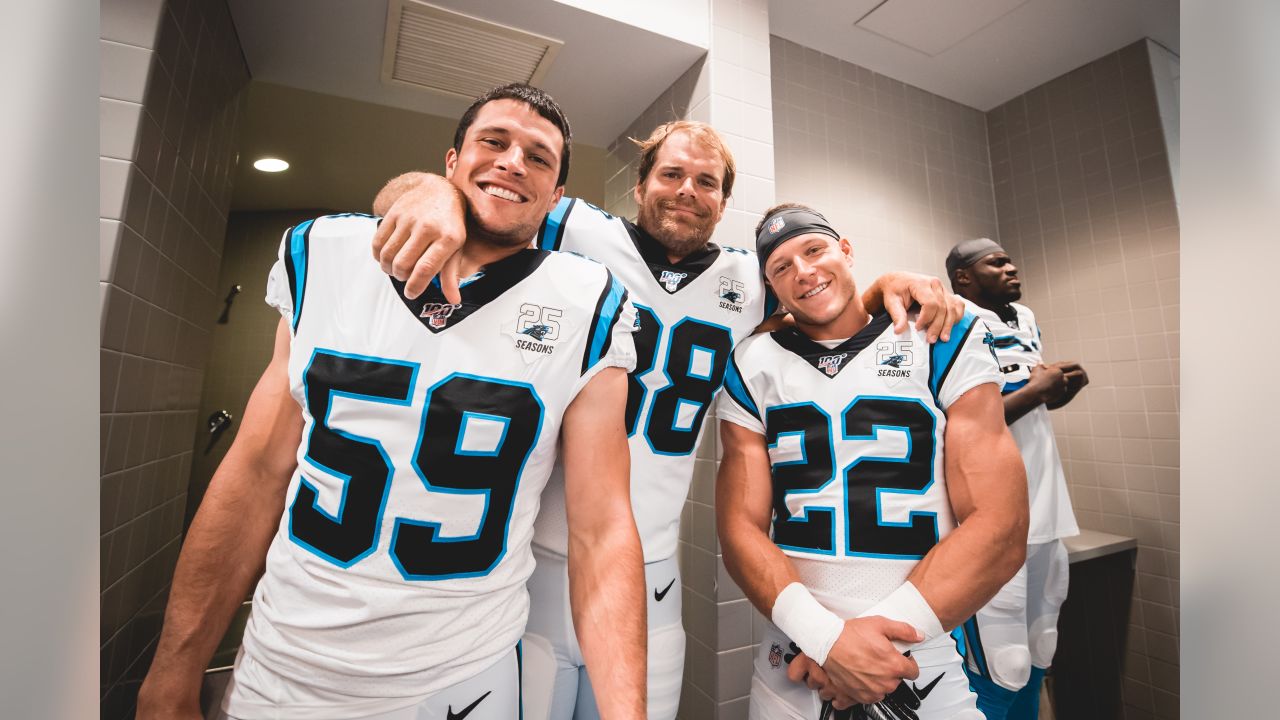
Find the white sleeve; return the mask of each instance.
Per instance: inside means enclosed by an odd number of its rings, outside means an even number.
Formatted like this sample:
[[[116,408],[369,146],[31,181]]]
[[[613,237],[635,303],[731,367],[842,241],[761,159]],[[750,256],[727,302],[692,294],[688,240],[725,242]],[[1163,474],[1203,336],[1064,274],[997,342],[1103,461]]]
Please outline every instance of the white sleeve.
[[[620,282],[611,273],[607,273],[606,287],[588,333],[582,364],[582,371],[572,390],[573,397],[598,373],[605,368],[620,367],[629,373],[635,368],[637,360],[633,337],[636,327],[636,312],[627,292]]]
[[[985,322],[970,313],[966,313],[959,323],[953,328],[951,340],[947,343],[936,343],[931,352],[931,382],[939,407],[945,410],[967,391],[983,383],[1001,384],[1001,376],[993,345],[993,336]]]
[[[292,326],[294,306],[294,289],[289,266],[294,260],[290,251],[291,239],[293,232],[293,227],[285,231],[280,246],[277,258],[270,271],[268,276],[265,300],[267,304],[277,309],[285,320]]]
[[[735,352],[730,358],[725,374],[724,389],[720,392],[716,408],[716,414],[719,419],[733,423],[762,435],[766,433],[762,418],[762,413],[737,365],[737,355]]]

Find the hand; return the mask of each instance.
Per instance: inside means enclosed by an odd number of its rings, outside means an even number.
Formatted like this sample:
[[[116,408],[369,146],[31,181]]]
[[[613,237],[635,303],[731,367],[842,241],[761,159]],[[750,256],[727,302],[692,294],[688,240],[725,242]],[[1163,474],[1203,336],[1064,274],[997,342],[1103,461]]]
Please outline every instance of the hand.
[[[1078,362],[1070,361],[1065,361],[1052,364],[1052,366],[1062,371],[1066,380],[1066,389],[1063,395],[1050,405],[1050,409],[1055,409],[1069,403],[1081,389],[1088,384],[1089,380],[1086,372]]]
[[[399,178],[391,182],[379,197],[379,205],[387,193],[394,193],[398,184],[414,182],[396,198],[380,223],[373,239],[373,253],[384,272],[406,283],[405,294],[410,299],[418,297],[438,273],[442,290],[448,303],[461,303],[459,284],[460,251],[466,239],[465,213],[466,209],[465,199],[454,185],[442,177],[418,174],[412,180]]]
[[[198,685],[194,690],[177,678],[172,678],[161,672],[157,672],[153,669],[146,677],[139,690],[136,714],[137,720],[203,720],[203,715],[200,709]]]
[[[1043,404],[1052,406],[1061,403],[1068,390],[1068,380],[1062,369],[1056,365],[1045,365],[1041,364],[1031,368],[1031,372],[1026,387],[1031,388],[1037,395]]]
[[[839,691],[835,686],[831,684],[825,671],[814,660],[800,652],[792,660],[788,661],[787,674],[789,680],[798,684],[803,684],[817,693],[822,700],[832,702],[835,707],[842,710],[854,704],[853,699],[846,693]]]
[[[841,694],[854,703],[864,704],[877,702],[896,689],[903,679],[915,680],[919,675],[919,668],[915,660],[901,654],[894,646],[894,641],[912,644],[923,641],[923,636],[909,624],[890,620],[880,615],[846,620],[844,630],[828,654],[826,662],[821,668],[826,672],[831,698],[840,699]]]
[[[873,312],[881,304],[893,321],[895,333],[903,333],[907,326],[907,311],[914,303],[920,306],[916,326],[916,330],[926,330],[928,342],[949,340],[951,327],[962,318],[966,310],[965,304],[961,298],[947,291],[938,278],[914,273],[902,272],[892,272],[879,277],[868,292],[868,300],[875,300],[876,291],[880,294],[880,303],[867,302],[868,310]]]

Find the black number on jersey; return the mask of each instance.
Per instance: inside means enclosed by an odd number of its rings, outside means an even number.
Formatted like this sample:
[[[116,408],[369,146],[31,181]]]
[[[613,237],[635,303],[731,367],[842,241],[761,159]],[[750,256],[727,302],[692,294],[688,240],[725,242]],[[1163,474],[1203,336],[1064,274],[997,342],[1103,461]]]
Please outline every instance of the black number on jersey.
[[[918,400],[905,398],[860,396],[843,413],[844,440],[874,440],[879,432],[888,429],[908,433],[908,453],[906,458],[862,455],[844,470],[847,507],[847,550],[854,554],[894,557],[922,558],[938,541],[937,519],[934,513],[911,513],[907,523],[887,523],[881,518],[879,496],[883,492],[924,494],[933,482],[936,416]]]
[[[483,495],[485,506],[478,530],[470,537],[447,537],[440,534],[440,523],[395,517],[390,554],[405,579],[426,580],[487,575],[505,554],[507,527],[523,467],[540,431],[544,407],[529,385],[454,373],[428,390],[412,467],[429,493]],[[343,493],[334,516],[319,508],[317,489],[303,477],[289,512],[290,539],[322,558],[342,567],[351,567],[377,549],[394,465],[379,441],[329,427],[333,397],[406,406],[411,402],[418,366],[414,363],[342,354],[318,349],[304,375],[306,402],[314,421],[307,440],[306,461],[321,471],[344,480]],[[469,421],[476,420],[502,429],[493,442],[477,450],[463,447]]]
[[[817,492],[833,479],[834,442],[875,441],[883,431],[904,431],[908,437],[906,457],[877,455],[872,449],[842,470],[845,490],[845,551],[852,555],[909,559],[921,559],[938,541],[937,518],[933,512],[911,513],[908,523],[884,522],[879,506],[882,493],[924,494],[933,482],[936,418],[920,401],[908,398],[859,396],[846,408],[840,420],[844,430],[839,438],[833,438],[831,419],[813,403],[768,408],[765,419],[767,440],[772,448],[789,435],[798,435],[803,451],[799,460],[774,464],[772,468],[773,488],[774,540],[780,547],[822,554],[834,554],[833,508],[807,505],[798,519],[787,510],[786,497],[806,492]]]
[[[772,466],[773,534],[775,543],[782,547],[834,555],[834,509],[808,506],[799,517],[792,516],[785,503],[788,494],[816,493],[832,480],[833,452],[830,435],[830,417],[817,406],[811,403],[769,408],[766,413],[767,442],[771,448],[779,447],[781,443],[797,443],[801,453],[799,460],[778,462]]]
[[[629,437],[638,430],[640,410],[646,402],[647,389],[640,378],[650,372],[662,369],[668,384],[654,392],[644,424],[644,436],[655,453],[667,455],[686,455],[694,451],[701,427],[715,393],[722,385],[729,355],[733,344],[731,333],[727,328],[689,318],[681,319],[667,333],[667,355],[660,368],[656,367],[656,352],[665,329],[650,308],[635,305],[642,327],[633,335],[638,357],[636,369],[630,374],[626,421]]]

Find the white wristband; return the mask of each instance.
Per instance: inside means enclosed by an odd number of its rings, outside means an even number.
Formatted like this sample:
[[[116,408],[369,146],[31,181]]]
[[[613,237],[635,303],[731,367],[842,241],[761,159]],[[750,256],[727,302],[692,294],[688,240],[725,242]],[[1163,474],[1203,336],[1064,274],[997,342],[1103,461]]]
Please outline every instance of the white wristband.
[[[929,604],[910,581],[906,581],[897,589],[857,617],[864,617],[878,615],[893,620],[908,623],[924,635],[924,643],[943,634],[944,630],[939,620]],[[917,643],[892,642],[900,652],[904,652]]]
[[[844,621],[819,603],[800,582],[792,582],[780,592],[774,602],[771,618],[774,624],[796,644],[803,652],[820,665],[824,664],[830,650],[844,629]]]

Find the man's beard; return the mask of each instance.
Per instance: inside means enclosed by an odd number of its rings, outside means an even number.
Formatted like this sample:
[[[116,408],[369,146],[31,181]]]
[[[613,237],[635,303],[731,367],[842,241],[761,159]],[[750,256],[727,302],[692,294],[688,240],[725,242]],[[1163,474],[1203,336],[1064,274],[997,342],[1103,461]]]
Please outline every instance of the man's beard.
[[[709,216],[697,217],[697,225],[691,226],[687,223],[679,223],[663,211],[670,207],[677,207],[675,203],[668,201],[660,201],[655,208],[643,203],[639,209],[638,224],[667,250],[669,255],[682,258],[706,246],[714,229],[714,224]]]

